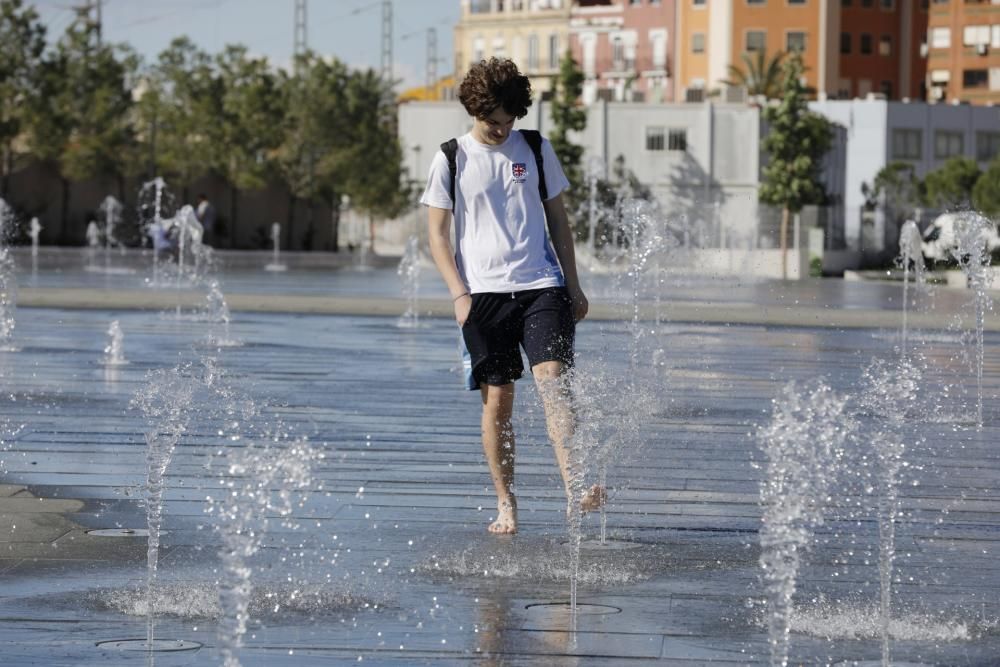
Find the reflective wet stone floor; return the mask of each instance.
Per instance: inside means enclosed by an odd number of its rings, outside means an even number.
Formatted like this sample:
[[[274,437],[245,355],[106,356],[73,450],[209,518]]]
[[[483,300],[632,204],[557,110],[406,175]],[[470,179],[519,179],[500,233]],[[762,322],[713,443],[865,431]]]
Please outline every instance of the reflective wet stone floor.
[[[22,308],[17,312],[16,352],[0,352],[6,436],[0,456],[0,659],[2,665],[219,664],[220,536],[207,499],[226,495],[218,474],[233,432],[272,429],[283,443],[303,436],[326,453],[292,518],[271,517],[261,550],[253,556],[247,633],[238,655],[243,665],[369,664],[602,665],[639,663],[744,665],[769,663],[758,549],[760,454],[753,433],[772,415],[772,401],[789,379],[807,383],[820,376],[838,393],[856,395],[863,367],[874,357],[893,358],[900,332],[886,330],[668,323],[647,325],[641,367],[645,393],[656,399],[634,434],[614,446],[609,473],[608,543],[600,545],[598,517],[586,518],[575,632],[567,610],[570,570],[562,490],[531,379],[517,383],[519,534],[510,538],[486,534],[495,503],[479,444],[478,396],[459,389],[457,331],[447,319],[424,319],[416,329],[399,328],[394,317],[234,314],[230,335],[241,344],[216,349],[205,342],[210,327],[195,316],[155,312]],[[925,358],[925,410],[912,415],[897,536],[892,664],[993,665],[1000,663],[1000,516],[997,411],[1000,336],[986,333],[983,429],[974,428],[976,378],[969,375],[960,331],[912,331],[910,342]],[[801,568],[790,642],[791,664],[879,664],[877,526],[870,489],[841,488]],[[145,654],[99,643],[146,637],[145,537],[99,537],[87,530],[145,528],[143,497],[148,420],[132,402],[149,371],[210,358],[229,384],[260,408],[242,427],[220,422],[241,419],[239,407],[196,404],[167,471],[156,601],[156,637],[200,643],[201,648]],[[618,321],[584,323],[578,332],[581,369],[598,359],[608,378],[629,373],[630,329]],[[128,365],[106,369],[101,360],[110,319],[120,320]]]

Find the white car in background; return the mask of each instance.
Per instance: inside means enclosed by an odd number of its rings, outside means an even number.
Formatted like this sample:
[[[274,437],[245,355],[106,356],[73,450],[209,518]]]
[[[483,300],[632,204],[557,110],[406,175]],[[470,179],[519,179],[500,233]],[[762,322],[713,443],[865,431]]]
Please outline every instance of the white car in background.
[[[985,220],[980,214],[972,211],[965,211],[953,213],[944,213],[937,217],[922,233],[922,250],[925,257],[933,261],[947,261],[953,259],[952,250],[957,243],[955,228],[966,221]],[[994,221],[985,234],[988,251],[992,253],[1000,247],[1000,234]]]

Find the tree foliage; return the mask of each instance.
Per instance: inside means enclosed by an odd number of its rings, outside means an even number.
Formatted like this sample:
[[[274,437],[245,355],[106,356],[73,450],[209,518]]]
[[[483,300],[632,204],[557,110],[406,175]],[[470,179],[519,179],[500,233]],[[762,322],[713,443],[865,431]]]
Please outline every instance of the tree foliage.
[[[201,50],[186,38],[177,38],[148,66],[124,47],[101,44],[97,25],[82,17],[72,23],[55,46],[45,51],[44,30],[33,10],[24,8],[22,0],[0,0],[0,149],[5,149],[4,176],[15,139],[36,159],[56,165],[63,183],[63,229],[71,182],[103,176],[117,178],[163,176],[188,199],[188,187],[211,172],[225,178],[233,189],[227,224],[238,224],[240,191],[262,188],[280,177],[293,199],[308,201],[310,213],[313,202],[324,201],[337,211],[342,195],[350,195],[355,209],[377,218],[394,217],[411,205],[411,194],[402,179],[403,151],[397,136],[396,104],[391,85],[371,70],[357,71],[336,60],[305,53],[289,72],[251,55],[243,45],[230,45],[214,56]]]
[[[979,178],[972,190],[972,198],[974,206],[984,215],[995,218],[1000,216],[1000,157],[996,157]]]
[[[832,132],[829,122],[823,117],[808,110],[805,85],[802,80],[803,66],[800,53],[794,52],[783,64],[783,92],[780,102],[765,108],[764,115],[769,127],[761,145],[768,158],[759,191],[759,197],[762,202],[782,208],[780,238],[784,275],[789,214],[798,212],[806,205],[824,203],[826,192],[820,180],[822,161],[832,142]]]
[[[925,199],[924,183],[917,177],[914,166],[909,162],[896,161],[888,164],[877,173],[871,185],[862,183],[862,193],[866,199],[866,206],[870,209],[882,203],[903,217],[911,217],[914,211]]]
[[[767,99],[774,99],[780,97],[783,92],[783,71],[782,66],[785,55],[782,51],[777,51],[768,58],[763,50],[758,50],[752,53],[743,52],[740,59],[742,65],[728,64],[728,78],[720,82],[730,86],[746,88],[748,94],[752,96],[761,96]]]
[[[569,197],[573,205],[579,201],[583,188],[583,177],[581,163],[584,148],[570,141],[569,134],[573,131],[581,131],[586,128],[587,114],[580,101],[585,76],[568,49],[560,62],[560,68],[556,83],[555,94],[550,104],[553,129],[548,137],[570,183]]]
[[[22,0],[0,0],[0,152],[0,176],[0,192],[7,193],[7,179],[13,167],[15,156],[15,141],[28,126],[30,105],[45,45],[45,28],[40,22],[37,12],[31,7],[24,7]]]
[[[942,167],[927,174],[924,180],[927,202],[932,206],[939,208],[949,208],[966,207],[971,204],[973,191],[981,173],[975,160],[967,157],[952,157]]]

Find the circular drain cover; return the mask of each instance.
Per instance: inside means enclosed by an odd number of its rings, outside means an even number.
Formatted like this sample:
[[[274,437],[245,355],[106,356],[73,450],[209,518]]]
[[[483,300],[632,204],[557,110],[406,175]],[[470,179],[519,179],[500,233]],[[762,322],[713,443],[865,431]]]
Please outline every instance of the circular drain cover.
[[[140,639],[128,639],[103,641],[96,644],[98,648],[113,649],[124,651],[149,652],[171,652],[197,650],[201,648],[202,644],[194,641],[175,639],[154,639],[151,650],[146,638]]]
[[[114,528],[112,529],[98,529],[86,531],[86,534],[101,537],[148,537],[148,529],[138,529]],[[165,533],[161,532],[161,535]]]
[[[576,608],[578,615],[600,615],[621,613],[622,609],[616,606],[597,604],[577,603]],[[540,612],[553,612],[570,614],[570,605],[568,601],[561,602],[535,603],[526,606],[527,611]]]

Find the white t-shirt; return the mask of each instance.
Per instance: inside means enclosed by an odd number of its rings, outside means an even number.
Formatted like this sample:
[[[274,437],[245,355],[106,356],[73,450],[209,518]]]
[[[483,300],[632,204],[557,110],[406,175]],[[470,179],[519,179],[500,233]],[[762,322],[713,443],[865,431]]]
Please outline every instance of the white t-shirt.
[[[456,262],[461,276],[471,293],[490,292],[510,292],[564,285],[564,278],[547,232],[546,217],[539,193],[537,168],[534,153],[520,132],[513,131],[502,145],[492,146],[479,143],[469,133],[458,138],[454,213],[456,236]],[[432,161],[427,186],[420,200],[424,205],[451,210],[450,184],[451,180],[446,156],[439,150]],[[543,139],[542,153],[548,199],[554,198],[567,188],[569,183],[548,140]]]

